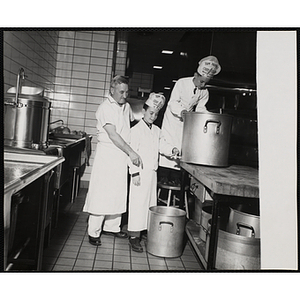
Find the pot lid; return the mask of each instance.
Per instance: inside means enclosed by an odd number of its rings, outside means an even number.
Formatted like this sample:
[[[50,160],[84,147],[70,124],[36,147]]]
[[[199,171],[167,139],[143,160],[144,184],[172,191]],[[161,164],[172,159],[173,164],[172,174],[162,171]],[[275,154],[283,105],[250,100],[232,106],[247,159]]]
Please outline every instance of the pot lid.
[[[25,95],[38,95],[43,97],[44,95],[44,89],[40,88],[40,87],[22,86],[20,90],[20,94]],[[16,87],[12,87],[7,90],[7,93],[12,94],[16,94]]]
[[[42,104],[48,107],[51,105],[51,102],[47,99],[43,97],[40,95],[33,95],[19,94],[18,97],[18,101],[19,103],[37,105],[35,104],[39,105]],[[15,95],[16,94],[10,93],[6,93],[4,98],[6,102],[10,102],[14,103],[16,102]]]

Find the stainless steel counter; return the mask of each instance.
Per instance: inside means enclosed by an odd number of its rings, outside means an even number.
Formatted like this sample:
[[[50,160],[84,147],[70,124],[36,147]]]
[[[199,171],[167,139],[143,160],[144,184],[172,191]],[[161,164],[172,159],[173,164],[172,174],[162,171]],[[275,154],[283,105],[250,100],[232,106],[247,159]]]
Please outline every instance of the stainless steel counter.
[[[4,152],[4,194],[12,194],[18,191],[61,163],[65,160],[64,157],[48,156],[44,155],[26,154],[14,153],[8,152]]]
[[[7,268],[8,245],[9,240],[11,213],[11,207],[12,195],[47,173],[53,169],[64,161],[64,157],[41,155],[23,152],[17,153],[6,151],[4,151],[4,224],[4,268]]]

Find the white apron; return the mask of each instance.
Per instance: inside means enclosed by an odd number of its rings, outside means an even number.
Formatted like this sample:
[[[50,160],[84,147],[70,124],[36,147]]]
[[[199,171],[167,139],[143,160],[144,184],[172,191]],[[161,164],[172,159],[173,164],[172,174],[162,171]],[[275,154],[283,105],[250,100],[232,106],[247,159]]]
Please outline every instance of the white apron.
[[[157,126],[153,125],[150,130],[143,120],[142,120],[131,129],[131,148],[140,155],[143,162],[143,169],[135,167],[130,161],[129,164],[129,171],[131,175],[137,172],[140,172],[141,185],[139,186],[134,185],[131,180],[130,185],[128,219],[128,231],[141,231],[147,229],[147,223],[149,207],[157,205],[157,175],[156,171],[158,167],[158,150],[160,130]]]
[[[121,107],[109,96],[99,107],[96,113],[98,130],[97,134],[98,142],[95,154],[86,201],[83,210],[92,214],[104,215],[120,214],[126,212],[127,190],[127,177],[128,167],[127,162],[128,156],[121,150],[115,146],[108,136],[103,126],[108,123],[116,126],[116,130],[128,144],[130,140],[130,118],[132,115],[128,102]]]
[[[207,112],[205,105],[209,99],[209,95],[207,89],[200,90],[198,89],[194,95],[195,86],[193,82],[193,77],[178,79],[173,89],[164,116],[162,125],[159,150],[160,151],[159,166],[165,167],[179,170],[178,161],[170,158],[174,146],[181,152],[182,147],[183,121],[181,119],[181,112],[184,110],[191,111],[196,106],[195,112]]]

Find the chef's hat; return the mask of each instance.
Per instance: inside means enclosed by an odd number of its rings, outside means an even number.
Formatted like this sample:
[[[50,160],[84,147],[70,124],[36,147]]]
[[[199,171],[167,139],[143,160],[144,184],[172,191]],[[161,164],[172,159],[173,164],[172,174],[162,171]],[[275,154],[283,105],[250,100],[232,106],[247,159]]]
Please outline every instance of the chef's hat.
[[[209,56],[204,58],[199,61],[199,66],[197,70],[198,73],[202,76],[206,77],[210,79],[214,76],[218,74],[221,70],[221,66],[220,66],[217,58],[213,56]]]
[[[165,97],[160,93],[156,93],[152,92],[149,96],[145,103],[146,104],[149,106],[159,110],[164,106],[165,102]]]

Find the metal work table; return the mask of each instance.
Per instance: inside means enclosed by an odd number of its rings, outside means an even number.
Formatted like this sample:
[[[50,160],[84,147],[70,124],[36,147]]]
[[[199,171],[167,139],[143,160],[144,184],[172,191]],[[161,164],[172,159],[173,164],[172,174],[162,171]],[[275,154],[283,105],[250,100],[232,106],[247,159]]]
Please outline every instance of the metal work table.
[[[230,202],[241,203],[252,200],[257,201],[259,198],[259,189],[258,170],[247,166],[243,166],[233,165],[225,168],[205,166],[182,162],[180,164],[182,171],[182,187],[186,186],[187,173],[203,184],[213,200],[212,212],[211,235],[209,246],[208,259],[206,266],[207,270],[213,270],[215,266],[217,243],[218,236],[217,227],[219,208],[220,203],[228,203]],[[181,189],[181,193],[180,206],[183,207],[184,201],[183,202],[184,189]],[[192,236],[191,227],[187,223],[187,232],[190,239]],[[204,261],[204,257],[200,257],[200,261]],[[199,255],[200,253],[196,251]]]
[[[45,183],[47,183],[49,179],[52,176],[51,171],[65,160],[63,157],[58,157],[43,155],[35,155],[31,153],[27,154],[18,153],[4,152],[4,209],[3,213],[4,221],[4,270],[7,266],[8,244],[10,230],[11,206],[12,195],[30,184],[39,178],[45,175]],[[47,194],[45,191],[44,195],[44,199],[41,200],[43,209],[42,214],[44,215],[46,211],[47,199]],[[42,249],[43,243],[43,236],[40,237],[40,249]],[[40,257],[38,257],[37,268],[39,269],[41,265]],[[43,216],[41,216],[41,223],[44,221]],[[47,189],[47,184],[45,185],[44,189]]]

